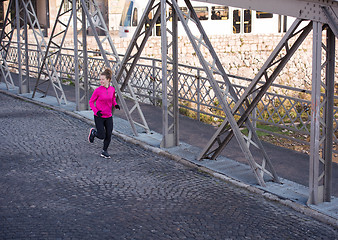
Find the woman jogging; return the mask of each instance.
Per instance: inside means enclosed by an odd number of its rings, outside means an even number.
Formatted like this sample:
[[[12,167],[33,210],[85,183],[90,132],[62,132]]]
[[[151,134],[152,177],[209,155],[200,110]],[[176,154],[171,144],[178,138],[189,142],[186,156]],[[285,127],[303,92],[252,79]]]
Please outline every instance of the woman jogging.
[[[115,88],[110,85],[112,73],[111,69],[106,68],[100,75],[100,82],[101,86],[95,89],[89,101],[89,104],[94,113],[94,118],[96,129],[91,128],[89,133],[88,140],[90,143],[94,143],[94,138],[96,137],[103,140],[103,150],[100,157],[109,158],[111,157],[108,153],[108,147],[111,141],[112,132],[113,128],[112,109],[113,105],[116,109],[120,109],[119,105],[117,105],[115,95]]]

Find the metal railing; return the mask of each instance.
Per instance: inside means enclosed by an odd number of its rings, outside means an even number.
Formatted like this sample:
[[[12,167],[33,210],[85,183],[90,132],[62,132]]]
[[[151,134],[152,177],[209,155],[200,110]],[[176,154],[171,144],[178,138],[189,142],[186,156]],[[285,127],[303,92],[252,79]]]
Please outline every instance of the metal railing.
[[[255,125],[259,123],[280,128],[282,132],[289,131],[297,133],[303,137],[297,138],[260,128],[256,129],[279,137],[286,138],[305,144],[310,144],[306,139],[310,137],[311,105],[311,94],[311,90],[296,88],[284,85],[273,84],[270,89],[259,103],[251,118]],[[196,67],[179,64],[179,100],[180,112],[201,121],[207,119],[215,124],[222,121],[225,117],[223,112],[212,89],[207,80],[203,69]],[[135,93],[139,101],[145,103],[160,106],[162,101],[161,68],[161,62],[159,59],[141,58],[132,75],[130,81],[131,86],[135,88]],[[64,48],[62,52],[68,52],[69,54],[63,53],[59,58],[56,68],[60,74],[60,78],[65,85],[74,81],[74,57],[71,49]],[[99,52],[92,51],[88,51],[88,64],[87,68],[90,82],[90,87],[94,88],[99,86],[99,73],[104,69],[104,61],[100,57]],[[29,69],[32,77],[37,77],[43,56],[39,56],[36,45],[29,44]],[[229,75],[229,78],[238,94],[240,95],[250,83],[252,79]],[[7,61],[13,71],[18,71],[17,66],[17,44],[13,41],[7,57]],[[335,94],[334,121],[333,142],[337,145],[338,127],[337,121],[338,111],[338,96]],[[225,89],[225,83],[220,80],[221,76],[215,76],[221,89]],[[82,59],[78,59],[81,67]],[[117,63],[112,61],[113,65]],[[21,61],[25,62],[25,58]],[[23,51],[23,58],[25,54]],[[336,154],[338,151],[334,150]]]

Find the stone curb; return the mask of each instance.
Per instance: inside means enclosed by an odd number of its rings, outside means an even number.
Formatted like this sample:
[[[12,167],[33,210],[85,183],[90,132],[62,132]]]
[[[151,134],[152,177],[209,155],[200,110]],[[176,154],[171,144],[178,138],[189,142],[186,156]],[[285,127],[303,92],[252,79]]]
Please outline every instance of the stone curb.
[[[183,164],[189,167],[195,168],[214,177],[230,183],[238,187],[243,188],[253,193],[260,194],[265,198],[272,201],[278,202],[293,209],[298,212],[314,218],[322,222],[333,226],[338,228],[338,220],[308,207],[295,202],[288,199],[284,199],[276,195],[263,190],[248,184],[239,181],[235,179],[229,177],[197,164],[191,162],[179,156],[170,153],[160,148],[152,146],[148,144],[119,132],[114,130],[112,135],[119,137],[125,141],[139,146],[154,153],[164,156]],[[87,123],[90,125],[95,126],[94,121],[89,119],[74,112],[63,109],[60,107],[54,106],[25,97],[12,93],[5,91],[0,89],[0,93],[2,93],[15,98],[35,104],[44,107],[57,111],[62,112]]]

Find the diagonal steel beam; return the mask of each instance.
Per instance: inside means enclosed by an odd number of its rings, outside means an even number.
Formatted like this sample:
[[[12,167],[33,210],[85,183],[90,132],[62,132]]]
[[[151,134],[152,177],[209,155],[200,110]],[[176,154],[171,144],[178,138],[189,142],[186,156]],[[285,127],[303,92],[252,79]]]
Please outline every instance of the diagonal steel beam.
[[[161,9],[159,4],[154,4],[156,0],[149,0],[147,5],[142,16],[139,24],[132,38],[125,55],[121,63],[117,74],[117,78],[118,82],[122,82],[121,85],[122,92],[127,85],[133,71],[140,57],[154,26],[161,13]],[[148,17],[148,14],[152,11],[155,11],[154,17],[151,21]],[[139,46],[137,43],[141,38],[141,43]],[[147,28],[146,25],[150,25]]]
[[[235,114],[240,108],[244,106],[245,110],[241,113],[241,117],[238,121],[238,125],[241,127],[248,118],[266,92],[288,61],[299,47],[311,30],[312,28],[312,23],[310,22],[306,27],[302,29],[302,32],[292,46],[293,47],[289,47],[289,40],[293,38],[298,27],[303,20],[298,19],[293,24],[270,56],[254,79],[246,89],[239,100],[236,103],[232,111]],[[217,157],[232,137],[233,132],[228,132],[228,134],[214,153],[212,158]],[[220,130],[212,139],[218,139],[221,134],[227,126],[227,121],[225,120],[220,127]],[[284,48],[286,53],[280,60],[278,57]],[[273,71],[269,77],[268,72],[272,67],[276,67]],[[266,78],[264,84],[260,83],[262,76]],[[260,86],[257,88],[258,84]],[[212,142],[215,143],[215,140]],[[249,101],[249,97],[251,100]]]
[[[330,27],[335,36],[338,37],[338,17],[336,11],[335,13],[332,7],[324,6],[322,6],[322,9],[328,20],[328,24]]]

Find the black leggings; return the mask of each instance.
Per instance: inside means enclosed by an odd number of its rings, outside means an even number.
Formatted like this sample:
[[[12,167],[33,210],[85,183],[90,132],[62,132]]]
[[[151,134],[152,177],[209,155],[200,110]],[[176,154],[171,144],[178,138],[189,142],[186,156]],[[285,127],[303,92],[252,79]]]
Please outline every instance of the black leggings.
[[[106,118],[99,117],[95,115],[94,114],[94,118],[97,131],[96,133],[96,137],[100,139],[104,139],[103,150],[106,152],[111,141],[112,132],[113,128],[113,121],[112,117]]]

